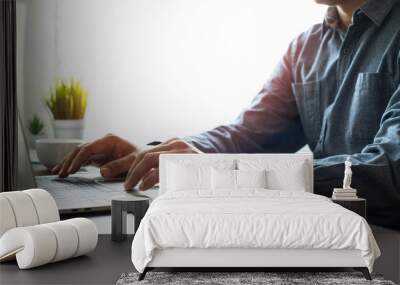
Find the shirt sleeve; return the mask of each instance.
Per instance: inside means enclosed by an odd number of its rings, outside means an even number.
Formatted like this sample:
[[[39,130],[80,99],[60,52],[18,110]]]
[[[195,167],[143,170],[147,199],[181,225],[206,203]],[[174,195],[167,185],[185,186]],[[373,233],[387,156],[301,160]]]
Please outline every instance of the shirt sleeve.
[[[350,156],[353,166],[352,187],[358,189],[358,195],[368,200],[367,213],[369,222],[396,228],[400,228],[400,85],[391,98],[381,119],[380,127],[372,143],[365,146],[360,153],[351,154]],[[314,189],[315,193],[327,196],[331,196],[333,187],[342,187],[344,166],[344,162],[349,155],[336,155],[320,159],[315,160],[314,175],[315,182]]]
[[[196,135],[184,138],[184,140],[204,152],[235,153],[276,152],[293,152],[305,145],[305,138],[302,126],[299,117],[295,100],[291,88],[292,77],[291,68],[291,46],[280,61],[270,78],[248,108],[244,110],[232,124],[228,125],[220,126],[212,130]]]

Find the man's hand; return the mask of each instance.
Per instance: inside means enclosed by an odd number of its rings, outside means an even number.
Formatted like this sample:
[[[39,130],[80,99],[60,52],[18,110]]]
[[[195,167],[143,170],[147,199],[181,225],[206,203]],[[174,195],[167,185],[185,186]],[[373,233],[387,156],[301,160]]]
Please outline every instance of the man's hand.
[[[140,190],[145,190],[150,188],[159,182],[159,158],[160,154],[177,153],[201,153],[201,151],[197,149],[193,146],[180,139],[171,139],[151,149],[142,152],[138,154],[136,158],[133,162],[129,170],[124,186],[126,190],[130,190],[138,184],[141,179],[142,181],[139,187]]]
[[[65,177],[76,172],[84,165],[94,165],[100,167],[101,175],[105,178],[112,178],[128,171],[131,165],[135,160],[138,153],[138,148],[124,139],[114,135],[110,134],[90,143],[84,144],[75,148],[64,160],[52,169],[53,174],[57,174],[61,177]]]

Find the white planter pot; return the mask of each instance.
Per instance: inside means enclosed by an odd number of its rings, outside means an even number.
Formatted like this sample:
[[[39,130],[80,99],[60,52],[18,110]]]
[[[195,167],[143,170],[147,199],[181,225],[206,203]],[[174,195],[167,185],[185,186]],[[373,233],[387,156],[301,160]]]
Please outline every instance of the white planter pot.
[[[84,125],[83,120],[54,120],[53,123],[55,138],[59,138],[78,139],[82,139],[83,137],[83,131]]]
[[[30,133],[29,132],[28,138],[29,136],[29,148],[31,149],[35,149],[36,147],[36,140],[46,138],[46,135],[44,133],[36,135],[34,135]]]

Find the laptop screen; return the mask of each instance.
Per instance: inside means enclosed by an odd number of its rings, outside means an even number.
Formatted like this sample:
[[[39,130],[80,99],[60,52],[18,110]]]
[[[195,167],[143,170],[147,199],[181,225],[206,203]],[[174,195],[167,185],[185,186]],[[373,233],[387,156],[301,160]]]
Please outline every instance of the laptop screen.
[[[23,126],[21,122],[20,116],[18,113],[18,149],[17,172],[17,190],[23,190],[32,188],[36,188],[36,182],[33,173],[33,171],[30,159],[29,152]]]

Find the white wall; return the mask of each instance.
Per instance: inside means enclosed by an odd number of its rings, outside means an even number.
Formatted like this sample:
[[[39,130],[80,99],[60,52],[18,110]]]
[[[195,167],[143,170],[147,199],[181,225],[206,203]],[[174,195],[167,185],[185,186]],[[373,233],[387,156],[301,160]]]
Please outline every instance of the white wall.
[[[90,95],[86,119],[85,138],[89,140],[110,132],[122,135],[140,144],[156,139],[193,134],[232,121],[259,91],[275,64],[286,49],[291,39],[314,23],[322,21],[325,7],[316,5],[312,0],[283,0],[277,1],[261,0],[18,0],[26,5],[26,30],[24,40],[24,113],[26,119],[37,113],[46,119],[48,115],[42,102],[56,79],[75,78],[81,80],[88,90]]]

